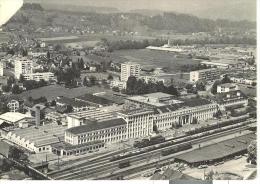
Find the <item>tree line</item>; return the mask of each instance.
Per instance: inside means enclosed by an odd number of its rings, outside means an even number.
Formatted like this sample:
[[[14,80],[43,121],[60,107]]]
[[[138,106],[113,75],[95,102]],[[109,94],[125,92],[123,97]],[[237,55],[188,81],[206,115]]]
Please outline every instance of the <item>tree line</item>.
[[[158,82],[154,83],[149,81],[148,83],[141,79],[137,79],[136,77],[132,76],[131,75],[128,79],[126,89],[121,92],[130,95],[139,95],[146,94],[150,93],[161,92],[169,94],[178,96],[179,94],[178,90],[173,85],[167,86],[164,85],[163,82]]]

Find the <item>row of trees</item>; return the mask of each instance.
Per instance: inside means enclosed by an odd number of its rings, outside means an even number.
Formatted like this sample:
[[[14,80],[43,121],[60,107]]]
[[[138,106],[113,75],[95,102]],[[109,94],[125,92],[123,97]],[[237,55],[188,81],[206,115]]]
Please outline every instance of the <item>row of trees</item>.
[[[145,81],[140,79],[138,81],[135,76],[130,76],[128,79],[127,83],[127,87],[125,91],[121,91],[129,95],[138,95],[157,92],[162,92],[178,96],[179,94],[178,90],[172,85],[167,87],[162,83],[164,82],[159,82],[155,83],[151,82],[146,83]]]

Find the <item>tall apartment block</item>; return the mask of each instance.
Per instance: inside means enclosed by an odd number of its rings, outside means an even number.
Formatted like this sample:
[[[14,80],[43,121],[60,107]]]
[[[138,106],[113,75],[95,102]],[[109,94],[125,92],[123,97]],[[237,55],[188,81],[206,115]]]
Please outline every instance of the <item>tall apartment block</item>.
[[[15,61],[15,78],[19,79],[21,74],[29,74],[33,73],[33,61],[25,58],[21,59],[19,59]]]
[[[137,79],[140,75],[140,73],[141,69],[140,64],[132,63],[128,62],[130,63],[125,63],[121,64],[121,81],[126,82],[127,82],[128,78],[131,76],[135,76]]]

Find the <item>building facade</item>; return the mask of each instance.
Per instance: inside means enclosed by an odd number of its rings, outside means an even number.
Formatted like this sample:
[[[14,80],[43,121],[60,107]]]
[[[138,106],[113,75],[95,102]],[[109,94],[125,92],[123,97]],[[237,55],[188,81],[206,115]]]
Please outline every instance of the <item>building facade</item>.
[[[42,80],[47,81],[55,81],[55,78],[53,73],[49,72],[45,72],[43,73],[35,73],[23,74],[24,79],[27,80],[33,80],[38,81]]]
[[[195,71],[191,71],[190,74],[190,81],[193,82],[197,82],[198,80],[213,81],[220,78],[220,71],[218,69],[214,68],[210,68],[210,69],[199,70]]]
[[[140,76],[141,69],[140,64],[132,63],[128,62],[130,63],[125,63],[121,64],[121,81],[126,82],[127,82],[128,78],[131,76],[133,76],[137,78]]]
[[[19,101],[15,100],[11,100],[7,105],[8,108],[10,112],[18,112],[20,106]]]
[[[232,83],[225,83],[227,84],[222,84],[217,86],[217,93],[223,93],[233,91],[235,91],[239,89],[237,85]]]
[[[105,143],[112,143],[119,142],[124,139],[125,139],[126,135],[126,122],[121,118],[113,118],[108,120],[98,121],[88,122],[88,123],[82,126],[74,127],[66,130],[65,133],[65,142],[70,144],[73,145],[79,145],[92,142],[95,141],[101,141]]]
[[[19,79],[21,75],[30,74],[34,73],[33,72],[33,61],[29,59],[25,58],[21,58],[20,60],[20,58],[16,60],[15,63],[15,78],[18,79]]]
[[[126,139],[137,138],[145,137],[150,135],[153,131],[153,119],[154,111],[151,109],[136,109],[132,110],[127,110],[116,113],[118,114],[118,117],[123,118],[126,122]]]

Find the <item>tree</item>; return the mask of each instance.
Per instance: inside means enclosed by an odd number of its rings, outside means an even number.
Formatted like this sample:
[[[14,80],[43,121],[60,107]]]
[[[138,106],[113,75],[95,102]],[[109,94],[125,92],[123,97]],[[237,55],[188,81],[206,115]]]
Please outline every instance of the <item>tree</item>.
[[[15,94],[19,94],[23,91],[19,89],[21,88],[17,85],[14,85],[12,89],[12,93]]]
[[[89,77],[90,83],[91,87],[92,86],[96,85],[96,82],[97,80],[95,76],[91,76]]]
[[[113,80],[113,77],[110,73],[107,79],[109,80]]]
[[[247,152],[248,150],[248,156],[247,161],[253,164],[256,164],[257,158],[257,143],[254,139],[254,141],[252,141],[248,147]]]
[[[217,92],[217,86],[221,84],[221,81],[217,80],[217,82],[216,80],[212,86],[211,91],[212,94],[216,94]]]
[[[21,73],[19,80],[20,83],[23,83],[25,80],[23,75]]]
[[[232,82],[227,74],[225,75],[224,76],[224,77],[221,82],[223,84],[227,83],[231,83]]]
[[[50,57],[50,53],[51,52],[47,51],[47,58],[49,61]]]
[[[3,91],[6,92],[10,92],[11,88],[9,85],[3,85],[2,88]]]
[[[16,160],[20,159],[20,158],[23,153],[24,152],[14,146],[10,146],[8,156],[9,158],[18,159]]]
[[[84,77],[83,81],[83,85],[86,86],[88,86],[88,81],[86,77]]]
[[[120,92],[120,89],[118,87],[114,87],[111,89],[115,92]]]

